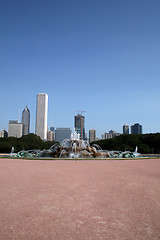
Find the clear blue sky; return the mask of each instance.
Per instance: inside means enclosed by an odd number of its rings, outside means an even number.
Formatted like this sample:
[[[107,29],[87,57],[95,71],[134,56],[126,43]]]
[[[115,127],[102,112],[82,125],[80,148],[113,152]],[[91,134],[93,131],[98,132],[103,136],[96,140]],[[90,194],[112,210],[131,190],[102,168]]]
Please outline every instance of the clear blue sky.
[[[79,109],[85,110],[86,122],[86,131],[95,127],[98,136],[112,129],[121,133],[123,124],[131,125],[137,122],[143,125],[143,133],[160,132],[160,0],[56,0],[4,0],[0,0],[0,7],[0,114],[0,131],[4,128],[8,129],[8,121],[18,119],[18,114],[27,105],[31,112],[31,132],[35,132],[36,98],[36,94],[42,92],[47,93],[49,97],[48,120],[48,125],[58,127],[69,127],[73,130],[73,118]]]

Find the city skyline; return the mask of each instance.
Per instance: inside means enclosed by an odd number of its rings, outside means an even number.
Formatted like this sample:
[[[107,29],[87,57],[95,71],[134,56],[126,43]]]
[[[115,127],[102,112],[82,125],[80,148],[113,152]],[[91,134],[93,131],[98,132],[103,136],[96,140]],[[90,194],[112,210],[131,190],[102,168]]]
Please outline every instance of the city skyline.
[[[102,132],[108,132],[112,129],[117,132],[122,132],[122,127],[125,123],[130,126],[138,122],[143,126],[143,133],[160,132],[160,126],[159,122],[160,116],[159,105],[160,71],[159,67],[160,57],[160,30],[159,26],[160,18],[159,12],[160,2],[156,0],[150,1],[145,0],[130,2],[124,0],[106,1],[62,1],[47,2],[41,0],[38,4],[29,1],[25,2],[20,1],[12,2],[7,0],[2,2],[0,12],[1,25],[0,30],[1,71],[0,76],[1,82],[0,109],[1,113],[0,124],[0,129],[8,129],[8,119],[18,119],[18,114],[27,104],[31,113],[31,122],[30,131],[35,133],[36,97],[37,92],[45,92],[49,95],[48,126],[65,127],[73,128],[74,116],[79,108],[85,110],[85,126],[87,130],[96,129],[97,135],[101,136]]]
[[[82,113],[81,114],[78,113],[74,118],[74,124],[73,128],[66,128],[62,127],[60,128],[53,125],[49,126],[47,121],[48,117],[48,95],[45,93],[37,93],[36,112],[35,132],[30,132],[30,112],[27,106],[26,104],[26,106],[22,112],[22,117],[21,121],[17,120],[9,120],[9,124],[11,122],[15,122],[18,124],[22,124],[22,135],[26,135],[30,133],[34,133],[39,136],[40,136],[42,140],[48,140],[48,135],[51,139],[53,136],[49,136],[49,131],[50,132],[53,132],[59,129],[70,129],[72,133],[72,129],[74,129],[73,132],[75,131],[81,135],[81,130],[83,134],[82,138],[87,139],[86,134],[88,135],[88,139],[90,139],[90,132],[95,131],[97,130],[93,129],[88,128],[86,132],[85,130],[85,116],[82,114],[86,111],[77,111]],[[138,123],[131,123],[134,125],[129,126],[128,124],[124,124],[122,127],[122,132],[117,133],[116,131],[112,130],[106,131],[102,133],[101,132],[101,136],[95,136],[101,139],[103,139],[112,138],[121,134],[143,134],[142,131],[142,127],[143,126]],[[3,136],[2,132],[5,131],[5,127],[1,132]],[[130,133],[129,128],[130,126],[131,131]],[[135,127],[135,131],[134,133],[134,129]]]
[[[35,134],[41,137],[42,140],[46,140],[51,139],[53,138],[54,141],[56,131],[61,130],[66,130],[70,129],[70,132],[72,132],[72,128],[68,128],[51,126],[49,127],[47,122],[48,114],[48,95],[45,93],[37,93],[36,116],[36,125]],[[100,137],[96,135],[96,130],[94,129],[89,129],[85,132],[85,116],[83,116],[83,112],[86,112],[81,110],[82,111],[77,111],[82,113],[80,114],[78,113],[74,118],[74,128],[73,126],[74,131],[73,132],[75,131],[81,135],[81,130],[83,134],[82,138],[91,141],[90,138],[99,139],[105,139],[112,138],[121,134],[129,134],[129,125],[126,124],[122,126],[123,132],[118,134],[115,130],[111,130],[107,133],[108,132],[101,133]],[[16,122],[17,125],[22,125],[22,133],[19,135],[26,135],[32,132],[29,131],[30,128],[30,112],[27,106],[26,104],[26,106],[22,112],[22,118],[21,122],[18,120],[9,120],[8,130],[9,129],[9,124],[14,123],[14,127]],[[130,126],[131,130],[131,134],[142,134],[142,127],[143,126],[138,123],[134,123],[136,124]],[[15,133],[10,134],[11,132],[10,130],[9,136],[13,136],[16,134]],[[5,131],[5,129],[1,131],[0,131],[2,136],[3,135],[3,131]],[[15,131],[17,131],[16,129],[15,127]],[[88,134],[88,138],[87,137]]]

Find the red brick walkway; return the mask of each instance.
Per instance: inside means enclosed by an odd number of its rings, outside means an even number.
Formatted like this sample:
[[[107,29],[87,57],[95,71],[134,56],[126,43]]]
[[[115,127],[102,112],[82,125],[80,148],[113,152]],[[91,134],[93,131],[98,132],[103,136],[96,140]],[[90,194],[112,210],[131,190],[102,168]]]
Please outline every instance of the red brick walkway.
[[[5,159],[0,159],[0,240],[83,240],[160,240],[160,160],[117,160],[103,161],[99,160],[95,161],[50,161],[13,159],[9,160]]]

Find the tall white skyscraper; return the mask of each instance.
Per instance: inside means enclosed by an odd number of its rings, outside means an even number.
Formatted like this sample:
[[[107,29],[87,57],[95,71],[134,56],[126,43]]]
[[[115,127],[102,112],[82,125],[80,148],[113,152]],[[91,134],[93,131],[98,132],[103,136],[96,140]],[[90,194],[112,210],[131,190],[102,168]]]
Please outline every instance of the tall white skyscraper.
[[[41,93],[37,94],[37,101],[36,118],[36,135],[40,136],[42,140],[47,140],[47,121],[48,105],[48,95],[45,93]]]

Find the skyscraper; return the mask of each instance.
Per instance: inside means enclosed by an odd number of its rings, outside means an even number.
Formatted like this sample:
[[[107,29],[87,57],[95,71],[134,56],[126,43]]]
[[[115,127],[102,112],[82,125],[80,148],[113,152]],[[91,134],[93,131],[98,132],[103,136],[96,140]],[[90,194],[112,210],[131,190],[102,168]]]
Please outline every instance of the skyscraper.
[[[78,115],[74,117],[74,123],[75,131],[80,134],[80,138],[81,140],[85,140],[85,120],[84,122],[85,118],[85,117],[80,114],[78,114]]]
[[[45,93],[41,93],[37,94],[37,100],[36,117],[36,135],[40,136],[42,140],[47,140],[47,121],[48,105],[48,95]]]
[[[22,113],[22,135],[28,135],[29,134],[30,124],[30,112],[27,106],[26,106]]]
[[[94,141],[96,141],[96,130],[94,129],[90,129],[89,132],[89,141],[90,143]]]
[[[131,126],[131,134],[142,134],[142,125],[141,125],[138,123],[137,123]]]
[[[123,134],[129,134],[129,127],[126,123],[124,126],[123,124]]]

